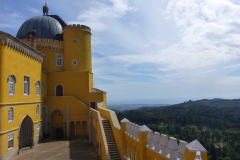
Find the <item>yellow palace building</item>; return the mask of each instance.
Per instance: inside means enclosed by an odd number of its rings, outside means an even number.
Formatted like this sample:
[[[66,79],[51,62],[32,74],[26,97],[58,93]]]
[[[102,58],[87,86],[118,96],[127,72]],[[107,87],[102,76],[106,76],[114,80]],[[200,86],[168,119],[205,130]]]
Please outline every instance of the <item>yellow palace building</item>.
[[[152,131],[145,126],[132,128],[128,127],[134,124],[125,119],[119,123],[114,112],[106,108],[106,93],[94,87],[93,82],[91,45],[91,30],[88,26],[78,24],[68,25],[57,15],[48,15],[48,8],[45,4],[43,7],[43,15],[33,17],[25,21],[20,27],[15,37],[7,33],[0,31],[0,160],[10,159],[19,152],[19,149],[29,147],[30,141],[33,138],[34,143],[38,143],[43,137],[49,137],[52,139],[61,139],[65,137],[72,137],[89,136],[89,142],[93,144],[102,159],[127,159],[134,156],[144,160],[146,156],[153,160],[155,156],[159,156],[154,152],[150,151],[145,147],[151,140],[148,135],[153,136]],[[189,146],[184,142],[178,145],[183,147],[181,154],[182,155],[191,159],[201,152],[202,159],[206,159],[206,150],[196,141]],[[166,156],[171,157],[170,149]],[[163,159],[165,155],[159,154]],[[169,144],[173,141],[169,139]],[[180,157],[179,153],[176,154]]]

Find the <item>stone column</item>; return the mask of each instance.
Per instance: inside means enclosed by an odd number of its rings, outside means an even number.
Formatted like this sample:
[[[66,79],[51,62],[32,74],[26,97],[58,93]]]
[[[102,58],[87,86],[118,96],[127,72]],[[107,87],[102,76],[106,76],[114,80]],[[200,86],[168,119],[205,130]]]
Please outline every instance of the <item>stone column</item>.
[[[50,135],[50,138],[52,138],[52,129],[51,122],[49,122],[49,128],[50,132],[49,130]]]
[[[47,118],[48,116],[48,112],[47,114],[48,107],[47,106],[43,106],[42,108],[43,116],[43,120],[42,125],[43,133],[47,134],[48,132],[48,122],[47,124],[48,120]]]
[[[75,123],[75,138],[76,136],[76,121]]]
[[[80,124],[80,135],[83,136],[83,135],[82,122]]]
[[[66,105],[66,127],[67,137],[70,137],[69,128],[70,130],[70,106],[68,105]]]
[[[89,139],[89,143],[92,143],[93,139],[92,126],[92,122],[93,124],[92,120],[92,116],[91,112],[93,111],[90,111],[88,117],[88,124],[87,122],[88,129]]]

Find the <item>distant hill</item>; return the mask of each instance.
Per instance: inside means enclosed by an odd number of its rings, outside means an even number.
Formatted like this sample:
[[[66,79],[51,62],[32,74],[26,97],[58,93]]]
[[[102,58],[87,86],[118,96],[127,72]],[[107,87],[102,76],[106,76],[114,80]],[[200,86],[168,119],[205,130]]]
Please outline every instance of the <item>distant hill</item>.
[[[181,107],[198,106],[213,107],[222,108],[226,107],[231,108],[235,108],[239,107],[240,109],[240,99],[225,99],[216,98],[212,99],[206,99],[198,100],[194,101],[190,100],[182,103],[170,105],[161,105],[161,107]],[[155,105],[150,108],[145,106],[139,108],[135,108],[139,111],[148,111],[156,109],[158,109],[158,106]]]
[[[215,98],[213,99],[205,99],[193,101],[190,100],[179,104],[173,105],[174,106],[181,106],[198,105],[202,105],[212,107],[216,107],[220,108],[225,107],[240,107],[240,99],[225,99]]]
[[[117,111],[131,110],[138,109],[142,107],[156,107],[167,106],[170,104],[120,104],[118,105],[108,105],[108,109],[115,110],[113,111],[119,112]]]

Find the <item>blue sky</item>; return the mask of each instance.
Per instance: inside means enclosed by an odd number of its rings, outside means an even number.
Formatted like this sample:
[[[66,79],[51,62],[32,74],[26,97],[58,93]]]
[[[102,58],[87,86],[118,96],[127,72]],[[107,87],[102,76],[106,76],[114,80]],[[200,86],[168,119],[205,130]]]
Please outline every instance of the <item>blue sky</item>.
[[[155,0],[148,1],[129,0],[50,0],[46,1],[50,9],[49,14],[56,14],[63,18],[68,24],[72,24],[77,23],[89,26],[92,30],[92,46],[94,79],[95,87],[107,92],[108,104],[143,103],[177,103],[192,99],[193,100],[205,98],[228,98],[230,99],[239,98],[240,88],[240,21],[239,17],[240,13],[240,1],[234,0]],[[7,32],[15,36],[19,28],[24,21],[34,16],[42,15],[42,7],[45,3],[44,0],[0,0],[0,30]]]

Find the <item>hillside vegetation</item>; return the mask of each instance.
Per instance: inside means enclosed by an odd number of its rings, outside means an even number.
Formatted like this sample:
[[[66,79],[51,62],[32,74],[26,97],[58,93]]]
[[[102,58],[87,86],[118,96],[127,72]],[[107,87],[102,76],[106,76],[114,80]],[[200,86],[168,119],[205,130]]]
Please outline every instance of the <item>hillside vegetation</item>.
[[[190,101],[179,104],[163,107],[143,107],[139,109],[127,111],[118,112],[117,115],[119,120],[126,118],[135,123],[142,125],[144,124],[154,131],[174,137],[179,140],[183,140],[189,142],[198,139],[201,144],[207,149],[208,153],[208,160],[240,160],[240,99],[233,100],[229,100],[217,99],[210,100],[204,99],[205,100]]]

